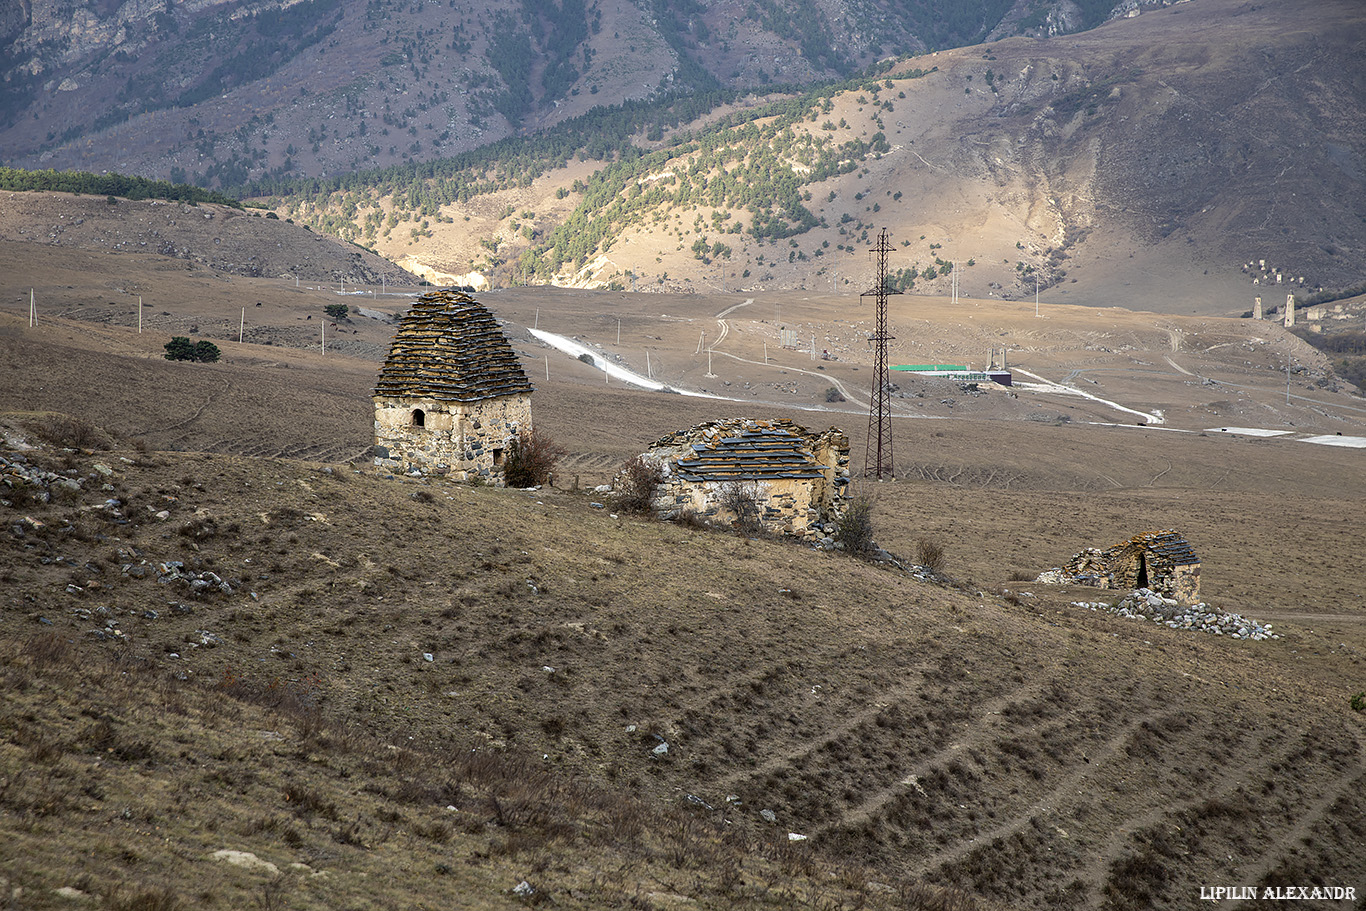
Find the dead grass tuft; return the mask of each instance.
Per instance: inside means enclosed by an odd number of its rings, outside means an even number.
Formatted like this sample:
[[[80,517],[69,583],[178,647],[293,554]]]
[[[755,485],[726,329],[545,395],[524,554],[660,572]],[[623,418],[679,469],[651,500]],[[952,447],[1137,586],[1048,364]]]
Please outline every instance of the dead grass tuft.
[[[73,649],[71,639],[53,630],[30,637],[22,647],[21,654],[28,658],[34,668],[41,669],[66,664],[73,659]]]
[[[169,888],[160,887],[140,888],[130,894],[124,894],[122,888],[116,888],[105,898],[105,907],[111,911],[180,911],[184,906],[179,896]]]

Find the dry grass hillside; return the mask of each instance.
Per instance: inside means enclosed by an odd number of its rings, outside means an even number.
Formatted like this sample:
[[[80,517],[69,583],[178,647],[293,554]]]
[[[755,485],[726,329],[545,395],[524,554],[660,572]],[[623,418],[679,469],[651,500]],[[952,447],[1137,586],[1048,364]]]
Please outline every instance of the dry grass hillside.
[[[156,199],[135,201],[116,198],[40,192],[6,192],[0,202],[0,243],[26,245],[32,254],[62,260],[74,253],[122,254],[156,264],[148,269],[203,278],[209,274],[294,279],[310,282],[369,284],[412,284],[415,277],[372,252],[322,236],[256,210],[243,210],[215,204],[192,205]],[[73,260],[55,267],[71,269]]]
[[[590,488],[656,436],[706,418],[752,415],[847,428],[859,466],[866,438],[867,316],[852,299],[797,295],[637,295],[524,289],[487,295],[536,382],[535,421],[570,450],[555,488],[518,492],[375,474],[367,465],[371,385],[391,327],[367,317],[329,328],[326,354],[312,338],[325,304],[345,300],[396,312],[402,299],[347,297],[282,281],[158,269],[159,258],[78,253],[5,243],[0,352],[6,486],[0,536],[0,821],[5,902],[23,908],[68,907],[73,888],[107,908],[505,907],[526,902],[562,907],[1190,908],[1208,884],[1364,886],[1359,849],[1366,834],[1366,730],[1351,700],[1366,688],[1365,564],[1353,541],[1366,482],[1359,448],[1310,444],[1366,438],[1366,408],[1303,343],[1268,323],[1013,303],[893,298],[894,362],[973,361],[1004,345],[1021,386],[975,394],[954,384],[901,382],[894,400],[897,482],[871,485],[878,543],[913,563],[934,544],[944,552],[934,579],[784,543],[616,516]],[[1279,640],[1240,641],[1121,619],[1072,604],[1115,595],[1027,581],[1079,551],[1165,526],[1180,529],[1203,559],[1203,595],[1214,608],[1274,623]],[[532,339],[528,326],[574,338],[629,367],[715,399],[634,390]],[[218,364],[167,363],[160,345],[194,324],[224,350]],[[796,327],[834,360],[778,347],[779,327]],[[39,326],[27,326],[29,285],[38,285]],[[137,334],[135,293],[156,313]],[[243,305],[253,335],[234,341]]]

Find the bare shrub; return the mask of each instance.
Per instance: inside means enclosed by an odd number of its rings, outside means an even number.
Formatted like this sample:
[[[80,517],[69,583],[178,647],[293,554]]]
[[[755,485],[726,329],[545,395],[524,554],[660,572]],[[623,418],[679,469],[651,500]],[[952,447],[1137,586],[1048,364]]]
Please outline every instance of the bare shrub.
[[[1148,830],[1139,834],[1140,851],[1111,861],[1107,879],[1102,890],[1108,906],[1117,909],[1135,909],[1151,907],[1160,902],[1171,879],[1170,864],[1175,852],[1165,832]]]
[[[916,562],[933,573],[941,573],[944,567],[945,550],[938,542],[927,539],[920,539],[916,546]]]
[[[754,481],[733,481],[723,484],[719,491],[719,504],[734,516],[734,527],[743,533],[753,533],[761,530],[760,515],[761,504],[759,484]]]
[[[322,731],[324,720],[318,698],[321,681],[316,676],[300,681],[283,680],[277,676],[264,681],[240,675],[230,666],[225,668],[220,679],[214,686],[215,691],[238,700],[270,708],[294,720],[298,727],[300,736],[306,739],[314,738]]]
[[[112,448],[113,440],[110,435],[93,424],[83,419],[63,414],[46,414],[25,426],[48,444],[64,448],[98,450],[107,450]]]
[[[511,443],[504,467],[504,481],[510,487],[532,487],[546,482],[559,460],[566,454],[566,450],[554,442],[550,436],[533,428],[523,428]]]
[[[854,497],[836,523],[836,538],[843,543],[846,551],[856,555],[865,555],[870,553],[876,548],[872,521],[873,503],[870,497],[861,495]]]
[[[260,886],[257,892],[255,904],[262,911],[281,911],[288,907],[288,897],[295,885],[294,879],[286,873],[280,873]]]
[[[282,796],[284,801],[289,804],[295,815],[307,822],[315,813],[330,821],[338,821],[340,817],[336,805],[319,792],[302,783],[291,782],[284,788]]]
[[[663,479],[662,467],[654,460],[638,455],[626,461],[614,481],[614,495],[613,504],[618,511],[647,516],[653,512],[653,502],[656,490]]]
[[[944,889],[916,881],[903,881],[897,891],[900,906],[908,911],[975,911],[978,906],[974,898],[969,894],[954,888]]]

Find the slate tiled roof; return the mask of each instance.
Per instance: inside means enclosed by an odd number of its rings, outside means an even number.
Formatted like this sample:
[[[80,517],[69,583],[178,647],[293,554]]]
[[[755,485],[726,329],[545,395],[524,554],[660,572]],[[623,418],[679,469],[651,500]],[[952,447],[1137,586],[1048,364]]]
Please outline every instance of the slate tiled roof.
[[[750,420],[730,420],[710,423],[672,434],[656,442],[652,448],[683,448],[683,453],[675,461],[678,477],[690,481],[763,480],[821,478],[824,474],[822,465],[814,460],[807,430],[787,420],[760,421]]]
[[[490,311],[463,292],[445,289],[423,294],[404,315],[386,361],[380,371],[374,392],[376,396],[409,397],[466,402],[534,391],[513,350]]]
[[[1123,544],[1111,549],[1112,552],[1135,546],[1154,552],[1177,566],[1198,564],[1201,562],[1188,542],[1174,530],[1165,530],[1138,535]]]

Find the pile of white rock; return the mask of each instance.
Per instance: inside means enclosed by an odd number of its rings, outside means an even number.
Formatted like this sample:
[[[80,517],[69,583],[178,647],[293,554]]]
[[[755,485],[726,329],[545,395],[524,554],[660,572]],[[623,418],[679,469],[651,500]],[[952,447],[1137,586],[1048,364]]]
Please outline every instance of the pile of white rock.
[[[1106,611],[1122,618],[1138,620],[1150,620],[1173,629],[1182,629],[1228,636],[1232,638],[1258,641],[1281,638],[1272,629],[1272,623],[1262,624],[1237,614],[1217,612],[1202,602],[1191,605],[1182,605],[1147,588],[1141,588],[1127,595],[1117,603],[1103,602],[1071,602],[1076,606],[1096,611]]]

